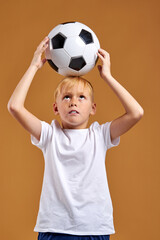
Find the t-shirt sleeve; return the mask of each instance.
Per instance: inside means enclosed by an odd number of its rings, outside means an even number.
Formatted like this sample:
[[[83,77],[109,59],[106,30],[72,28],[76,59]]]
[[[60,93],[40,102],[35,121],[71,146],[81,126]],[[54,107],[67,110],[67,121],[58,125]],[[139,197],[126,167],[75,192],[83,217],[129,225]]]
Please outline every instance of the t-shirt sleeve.
[[[41,149],[43,149],[51,139],[53,129],[52,129],[51,125],[50,125],[46,122],[45,121],[41,121],[41,126],[42,126],[41,130],[41,134],[39,142],[32,134],[31,137],[31,143]]]
[[[112,122],[111,120],[111,122],[107,122],[101,125],[101,128],[104,139],[105,144],[108,150],[109,149],[113,147],[118,146],[120,142],[120,136],[115,139],[112,141],[111,140],[110,130],[110,126]]]

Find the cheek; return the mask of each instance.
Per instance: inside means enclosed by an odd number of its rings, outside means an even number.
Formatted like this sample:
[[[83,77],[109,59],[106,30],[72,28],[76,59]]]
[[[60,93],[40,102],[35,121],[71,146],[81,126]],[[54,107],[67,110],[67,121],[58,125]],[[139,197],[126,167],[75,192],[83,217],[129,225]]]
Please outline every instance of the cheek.
[[[62,106],[66,107],[66,105],[67,107],[70,101],[70,99],[67,100],[67,99],[63,101]]]
[[[67,103],[63,103],[63,105],[61,105],[60,110],[62,113],[66,113],[67,111],[67,106],[68,104]]]
[[[84,112],[85,114],[89,114],[92,109],[91,105],[89,104],[86,106],[85,104],[84,108]]]

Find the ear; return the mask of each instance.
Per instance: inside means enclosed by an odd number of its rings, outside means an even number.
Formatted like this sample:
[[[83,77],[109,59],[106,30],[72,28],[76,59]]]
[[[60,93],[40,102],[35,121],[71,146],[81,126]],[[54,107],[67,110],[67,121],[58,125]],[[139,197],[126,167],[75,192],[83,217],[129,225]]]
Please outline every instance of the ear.
[[[96,111],[96,103],[92,103],[92,109],[90,113],[90,115],[95,115]]]
[[[58,109],[56,101],[54,104],[53,102],[53,110],[55,115],[58,115],[59,114]]]

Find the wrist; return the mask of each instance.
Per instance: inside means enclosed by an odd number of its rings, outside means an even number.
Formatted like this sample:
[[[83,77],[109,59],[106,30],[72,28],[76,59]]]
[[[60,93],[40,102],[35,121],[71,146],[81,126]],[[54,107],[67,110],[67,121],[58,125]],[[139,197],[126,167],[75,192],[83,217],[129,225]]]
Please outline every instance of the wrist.
[[[36,72],[39,68],[35,65],[34,64],[30,64],[29,69]]]
[[[112,75],[111,74],[107,74],[103,76],[104,81],[108,82],[109,81],[113,79]]]

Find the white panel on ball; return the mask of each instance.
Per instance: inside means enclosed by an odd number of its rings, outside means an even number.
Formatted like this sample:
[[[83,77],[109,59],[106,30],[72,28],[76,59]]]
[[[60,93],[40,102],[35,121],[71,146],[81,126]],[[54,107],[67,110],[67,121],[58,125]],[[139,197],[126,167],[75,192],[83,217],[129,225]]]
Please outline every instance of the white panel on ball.
[[[81,30],[81,26],[76,26],[75,24],[71,23],[70,23],[66,25],[63,25],[61,29],[61,33],[65,35],[67,37],[69,37],[78,36]]]
[[[64,48],[70,56],[71,57],[73,57],[83,55],[84,50],[85,48],[85,44],[82,40],[81,38],[76,36],[77,37],[71,37],[66,39],[68,40],[66,40]]]
[[[65,64],[69,65],[70,61],[70,57],[67,52],[63,49],[56,49],[53,51],[52,49],[51,54],[51,58],[55,59],[54,60],[54,64],[60,68],[63,68],[67,65]]]
[[[98,50],[96,46],[94,45],[96,44],[92,44],[88,45],[85,49],[84,54],[83,53],[84,59],[85,59],[87,64],[91,64],[95,63],[95,62],[97,58],[97,52]]]
[[[80,76],[79,72],[74,70],[67,67],[68,68],[60,68],[59,70],[59,74],[63,75],[64,76]]]

